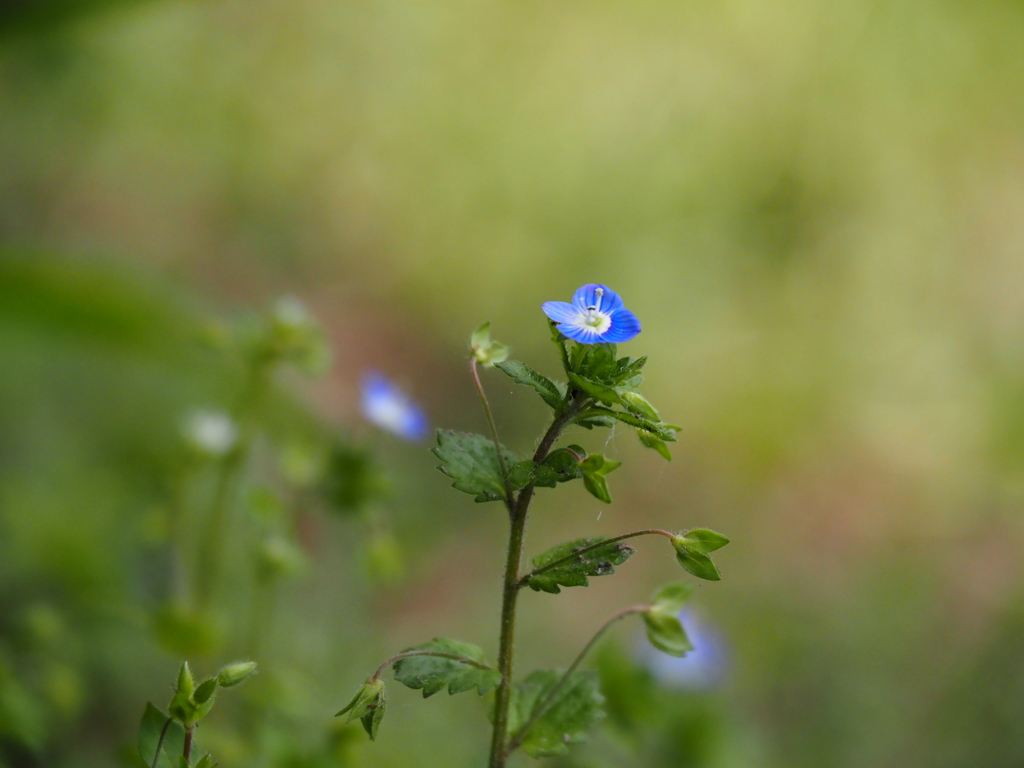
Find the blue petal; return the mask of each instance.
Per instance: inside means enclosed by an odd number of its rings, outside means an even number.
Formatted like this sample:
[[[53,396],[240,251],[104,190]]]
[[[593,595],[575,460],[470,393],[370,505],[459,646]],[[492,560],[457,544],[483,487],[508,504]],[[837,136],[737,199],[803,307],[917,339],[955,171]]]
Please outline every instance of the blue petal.
[[[567,337],[581,344],[596,344],[606,340],[594,329],[589,327],[569,324],[559,324],[557,327],[559,331]]]
[[[387,379],[376,372],[365,375],[363,383],[362,402],[364,416],[372,423],[406,440],[415,441],[425,438],[429,430],[429,425],[424,412],[399,389]]]
[[[555,301],[549,301],[542,304],[542,309],[549,318],[557,323],[572,323],[578,320],[582,313],[573,305],[565,302]]]
[[[623,307],[623,301],[616,293],[603,284],[587,284],[578,289],[573,296],[572,303],[581,310],[585,310],[589,307],[596,307],[601,311],[609,313]],[[596,289],[602,289],[603,293],[599,298]]]
[[[610,315],[611,323],[606,332],[602,335],[601,340],[613,343],[619,343],[627,341],[633,338],[641,332],[641,324],[632,312],[623,307],[613,311]]]

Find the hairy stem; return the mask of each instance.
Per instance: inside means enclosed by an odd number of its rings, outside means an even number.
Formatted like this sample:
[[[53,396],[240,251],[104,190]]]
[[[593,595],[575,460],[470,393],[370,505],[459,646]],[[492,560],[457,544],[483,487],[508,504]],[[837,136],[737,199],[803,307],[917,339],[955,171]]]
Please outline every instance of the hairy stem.
[[[519,571],[529,507],[535,487],[531,482],[521,490],[512,509],[509,544],[505,570],[500,630],[498,665],[502,680],[496,692],[492,739],[489,768],[504,768],[506,757],[505,745],[512,683],[513,649],[516,607],[519,590]],[[535,464],[545,459],[563,429],[576,416],[580,405],[574,402],[561,414],[557,416],[542,438],[533,457]]]
[[[527,722],[512,736],[506,751],[506,756],[519,747],[530,728],[545,712],[550,706],[584,658],[612,624],[632,614],[644,612],[649,609],[650,605],[636,605],[622,610],[610,618],[595,634],[579,653],[565,673],[551,689],[542,701],[536,706]]]
[[[485,413],[491,433],[506,493],[505,503],[511,515],[513,512],[514,496],[496,426],[491,409],[480,379],[476,356],[471,356],[471,373]]]
[[[191,763],[191,754],[193,746],[193,727],[187,727],[185,733],[184,748],[183,755],[187,763]]]
[[[379,680],[386,668],[393,663],[405,658],[416,656],[432,656],[450,659],[484,670],[491,670],[492,667],[460,655],[444,652],[424,649],[407,651],[396,655],[388,659],[380,665],[370,680]]]
[[[661,529],[645,529],[602,540],[602,541],[579,549],[567,556],[535,569],[522,576],[516,584],[520,588],[526,586],[532,577],[575,561],[580,556],[586,553],[613,543],[631,538],[647,535],[662,535],[671,539],[675,537],[674,533]]]

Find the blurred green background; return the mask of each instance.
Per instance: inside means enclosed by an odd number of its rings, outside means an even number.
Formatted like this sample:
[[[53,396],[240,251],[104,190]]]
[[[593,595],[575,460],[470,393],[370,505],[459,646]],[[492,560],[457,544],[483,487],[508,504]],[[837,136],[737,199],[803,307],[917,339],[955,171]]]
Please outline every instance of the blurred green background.
[[[572,536],[620,533],[642,525],[715,527],[734,539],[718,559],[725,580],[700,586],[695,610],[719,638],[728,664],[710,688],[672,687],[647,668],[632,625],[617,628],[597,658],[611,712],[589,744],[547,764],[563,767],[1004,767],[1024,765],[1024,529],[1024,5],[1006,0],[640,0],[629,2],[554,0],[292,0],[0,1],[0,766],[132,766],[135,731],[146,699],[165,706],[187,633],[174,620],[173,537],[200,541],[203,520],[174,509],[208,510],[224,463],[184,458],[181,420],[196,407],[236,413],[247,401],[245,338],[280,294],[297,295],[324,327],[334,364],[318,379],[286,364],[273,372],[264,406],[248,415],[253,446],[228,493],[235,534],[220,552],[224,582],[212,606],[221,635],[189,650],[199,673],[251,652],[262,673],[217,708],[198,738],[226,766],[482,766],[488,737],[481,701],[395,690],[378,743],[330,718],[383,657],[439,634],[481,644],[493,659],[506,522],[500,510],[452,491],[425,448],[376,433],[359,418],[359,376],[382,369],[421,403],[438,426],[485,430],[465,366],[467,333],[485,319],[523,360],[550,375],[558,368],[538,306],[590,281],[610,284],[645,325],[624,352],[651,355],[644,391],[683,432],[668,466],[624,432],[610,437],[607,452],[626,461],[613,478],[614,504],[604,509],[580,489],[539,497],[527,545],[531,554]],[[639,556],[590,588],[523,596],[518,669],[565,664],[608,615],[680,573],[662,548],[641,540]],[[370,461],[389,487],[356,515],[294,467],[333,444],[342,470]],[[526,451],[544,425],[545,406],[494,371],[487,378],[505,442]],[[578,439],[596,449],[605,437],[584,432]]]

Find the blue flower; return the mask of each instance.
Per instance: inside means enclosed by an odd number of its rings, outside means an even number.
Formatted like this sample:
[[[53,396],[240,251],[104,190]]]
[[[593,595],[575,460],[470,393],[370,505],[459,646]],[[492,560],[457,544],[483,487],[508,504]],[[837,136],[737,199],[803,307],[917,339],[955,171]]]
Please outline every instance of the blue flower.
[[[362,404],[364,416],[372,423],[408,441],[418,441],[426,437],[429,431],[429,424],[423,411],[403,392],[380,373],[372,372],[364,375],[362,391]]]
[[[690,609],[684,608],[678,615],[694,648],[683,657],[674,657],[656,650],[645,641],[638,648],[638,655],[656,679],[664,686],[694,689],[709,689],[720,683],[725,674],[728,663],[728,650],[722,637]]]
[[[628,341],[641,332],[640,322],[632,312],[626,309],[620,297],[606,286],[599,284],[587,284],[578,289],[573,296],[572,303],[553,301],[545,302],[542,306],[544,313],[555,323],[562,334],[582,344],[594,344],[602,342],[618,343]]]

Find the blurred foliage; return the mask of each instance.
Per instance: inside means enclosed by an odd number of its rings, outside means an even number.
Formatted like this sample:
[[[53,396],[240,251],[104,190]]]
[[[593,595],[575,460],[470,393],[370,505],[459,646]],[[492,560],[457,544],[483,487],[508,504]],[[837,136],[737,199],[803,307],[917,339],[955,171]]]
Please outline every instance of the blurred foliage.
[[[458,428],[481,428],[461,357],[466,332],[486,319],[518,357],[547,375],[538,305],[592,279],[615,286],[645,325],[629,352],[650,355],[649,395],[682,428],[668,467],[629,461],[616,474],[616,501],[601,516],[585,496],[537,511],[531,553],[574,535],[615,535],[641,509],[656,508],[736,534],[726,582],[716,588],[714,620],[734,648],[735,668],[716,692],[667,691],[623,647],[598,665],[612,714],[593,743],[557,761],[566,766],[1014,766],[1020,763],[1019,609],[1024,481],[1024,228],[1024,6],[1011,2],[772,1],[596,3],[361,3],[157,0],[148,2],[0,4],[0,664],[0,760],[11,766],[108,765],[133,738],[140,702],[158,697],[180,660],[158,645],[151,626],[168,593],[167,510],[178,468],[194,459],[182,443],[180,421],[192,408],[234,409],[245,386],[244,364],[215,345],[228,308],[265,306],[284,290],[301,295],[325,325],[337,363],[325,384],[308,386],[294,370],[276,383],[237,508],[252,538],[299,543],[300,550],[238,548],[226,572],[241,615],[264,573],[286,573],[257,677],[238,698],[275,711],[254,733],[239,730],[250,711],[225,701],[202,735],[223,766],[246,765],[255,750],[274,766],[479,765],[474,700],[405,709],[398,691],[378,742],[328,720],[351,695],[338,681],[362,679],[378,662],[365,646],[415,643],[454,615],[475,638],[492,631],[501,523],[433,478],[433,458],[388,446],[395,542],[416,544],[402,562],[409,578],[388,589],[368,580],[362,542],[378,540],[384,572],[397,558],[373,520],[383,502],[344,474],[379,446],[349,433],[331,497],[350,510],[352,495],[378,499],[350,517],[332,515],[314,468],[337,460],[323,414],[349,420],[358,371],[370,365],[399,372],[428,407]],[[610,604],[667,574],[635,557],[611,585],[556,599],[534,594],[519,635],[545,664],[564,663]],[[533,433],[544,403],[502,390],[492,377],[499,425],[510,444]],[[624,455],[640,449],[633,437],[584,447]],[[192,496],[208,500],[216,474],[207,463]],[[226,628],[249,622],[228,610]],[[617,692],[636,685],[648,698]]]

